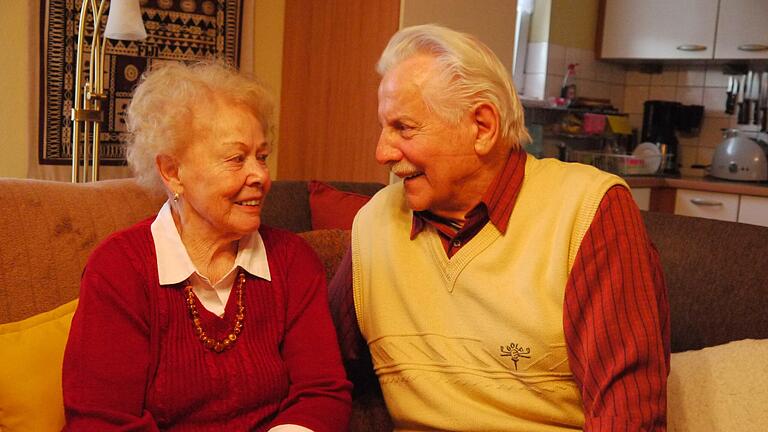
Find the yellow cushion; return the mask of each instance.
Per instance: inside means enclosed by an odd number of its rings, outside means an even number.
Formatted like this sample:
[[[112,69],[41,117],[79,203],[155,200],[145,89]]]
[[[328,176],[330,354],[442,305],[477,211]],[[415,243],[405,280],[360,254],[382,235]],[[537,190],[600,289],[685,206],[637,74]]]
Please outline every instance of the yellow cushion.
[[[0,325],[0,431],[6,432],[25,431],[60,431],[64,424],[64,417],[61,378],[63,355],[73,314],[77,305],[77,299],[53,310],[16,322]]]

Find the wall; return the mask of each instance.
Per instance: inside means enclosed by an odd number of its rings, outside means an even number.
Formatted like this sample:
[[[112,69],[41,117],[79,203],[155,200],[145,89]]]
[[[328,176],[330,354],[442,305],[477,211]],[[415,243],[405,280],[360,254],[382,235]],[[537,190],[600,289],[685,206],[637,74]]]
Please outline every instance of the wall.
[[[268,165],[272,179],[277,179],[279,175],[278,169],[279,141],[280,100],[282,76],[283,37],[285,0],[244,0],[244,19],[242,36],[241,59],[241,71],[248,73],[253,73],[265,83],[274,96],[276,105],[275,109],[274,146],[268,160]]]
[[[40,1],[3,1],[3,12],[0,16],[0,27],[8,37],[0,38],[0,152],[0,177],[34,178],[69,181],[71,168],[66,166],[41,165],[37,164],[39,84],[39,31]],[[244,71],[256,73],[273,91],[279,104],[281,81],[282,35],[284,0],[244,0],[241,58],[241,67]],[[100,170],[102,179],[130,176],[130,171],[125,167],[102,166]],[[277,157],[271,157],[269,162],[273,177],[277,176]]]
[[[700,132],[693,136],[683,136],[679,134],[681,174],[691,176],[705,176],[704,170],[691,168],[693,164],[710,165],[715,146],[722,141],[722,128],[738,128],[735,115],[724,114],[727,81],[728,77],[722,73],[722,66],[714,64],[706,65],[664,65],[662,74],[641,73],[635,66],[627,67],[624,111],[629,113],[632,126],[639,129],[642,124],[643,103],[647,100],[659,100],[676,101],[688,105],[704,105],[705,113]]]
[[[4,1],[3,12],[0,16],[0,25],[5,35],[0,40],[0,150],[0,177],[9,177],[24,178],[27,174],[27,165],[31,155],[30,146],[37,141],[37,77],[38,73],[37,58],[39,1]]]
[[[400,28],[421,24],[434,23],[440,24],[456,30],[473,34],[493,50],[508,71],[512,71],[514,45],[516,9],[516,2],[505,0],[405,0],[401,2],[400,21]]]
[[[610,100],[613,105],[621,109],[624,103],[624,84],[625,74],[624,67],[597,61],[594,50],[599,0],[536,0],[529,39],[525,75],[524,94],[526,98],[541,99],[553,98],[559,96],[568,65],[572,63],[578,64],[576,71],[577,96]]]

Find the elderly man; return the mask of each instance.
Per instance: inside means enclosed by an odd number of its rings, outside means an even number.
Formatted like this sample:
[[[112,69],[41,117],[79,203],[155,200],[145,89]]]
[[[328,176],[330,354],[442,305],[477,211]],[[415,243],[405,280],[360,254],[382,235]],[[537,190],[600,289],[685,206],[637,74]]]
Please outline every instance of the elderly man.
[[[624,180],[588,166],[526,156],[520,144],[528,139],[521,106],[507,72],[494,54],[474,37],[434,25],[410,27],[395,34],[379,60],[379,120],[382,127],[375,158],[403,180],[384,188],[358,213],[353,226],[351,247],[330,287],[332,300],[341,311],[340,337],[347,360],[364,359],[366,344],[389,411],[398,430],[527,431],[595,430],[665,430],[666,418],[666,380],[669,368],[669,316],[666,291],[656,251],[648,239],[638,210]]]

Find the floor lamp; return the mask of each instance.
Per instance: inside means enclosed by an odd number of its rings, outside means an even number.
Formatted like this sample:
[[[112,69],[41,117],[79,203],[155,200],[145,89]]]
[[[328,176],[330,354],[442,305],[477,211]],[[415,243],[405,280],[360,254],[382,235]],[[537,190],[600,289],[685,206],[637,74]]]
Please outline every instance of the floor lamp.
[[[76,55],[76,72],[74,90],[74,101],[71,116],[73,122],[72,135],[72,182],[88,181],[89,141],[92,160],[91,181],[98,181],[99,162],[100,123],[103,119],[101,103],[106,97],[104,90],[104,57],[107,38],[122,40],[142,40],[146,38],[146,32],[142,21],[139,0],[82,0],[78,31],[78,41]],[[90,44],[89,77],[84,79],[84,53],[86,34],[86,23],[90,16],[93,21],[93,31]],[[100,38],[101,21],[107,3],[109,3],[109,11],[103,37]],[[83,170],[81,176],[79,163],[83,160]],[[83,137],[81,150],[81,129]]]

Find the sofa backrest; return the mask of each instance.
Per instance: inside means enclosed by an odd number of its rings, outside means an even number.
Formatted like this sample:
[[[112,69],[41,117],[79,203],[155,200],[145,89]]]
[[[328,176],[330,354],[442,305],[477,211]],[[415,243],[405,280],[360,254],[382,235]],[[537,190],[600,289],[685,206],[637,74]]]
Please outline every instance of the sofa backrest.
[[[148,192],[131,179],[111,180],[82,184],[36,180],[0,179],[0,273],[0,323],[16,321],[54,308],[77,297],[81,273],[89,255],[96,245],[112,232],[124,228],[157,212],[164,199],[161,195]]]
[[[659,251],[669,292],[671,315],[672,351],[677,352],[704,348],[747,338],[760,339],[768,338],[768,228],[751,225],[660,213],[642,212],[650,238]]]
[[[295,232],[303,232],[312,230],[311,219],[311,213],[307,181],[297,180],[274,181],[271,190],[267,198],[262,214],[262,222],[267,225],[285,229]],[[385,185],[378,183],[354,182],[326,182],[332,186],[342,191],[353,192],[371,196]]]
[[[25,179],[0,178],[0,280],[0,324],[20,320],[54,308],[77,297],[82,269],[95,246],[110,234],[156,214],[165,199],[164,195],[148,191],[137,184],[134,179],[107,180],[84,184]],[[312,230],[307,181],[274,181],[263,211],[262,220],[264,224],[299,232]],[[341,190],[371,195],[384,185],[376,183],[328,182]],[[318,240],[325,237],[312,238]]]

